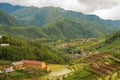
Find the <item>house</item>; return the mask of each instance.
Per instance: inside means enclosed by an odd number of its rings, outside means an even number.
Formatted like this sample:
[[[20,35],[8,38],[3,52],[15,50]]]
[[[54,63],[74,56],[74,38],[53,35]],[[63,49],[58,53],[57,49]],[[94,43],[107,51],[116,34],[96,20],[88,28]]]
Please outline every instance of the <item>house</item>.
[[[0,35],[0,38],[2,38],[2,35]]]
[[[28,67],[39,68],[43,69],[46,68],[46,64],[47,63],[38,61],[28,60],[22,60],[22,62],[23,62],[25,67]]]
[[[3,73],[0,69],[0,74]]]
[[[12,65],[15,69],[21,69],[25,66],[24,65],[23,61],[19,61],[17,62],[13,62]]]
[[[46,64],[47,63],[38,61],[28,60],[21,60],[23,61],[13,62],[12,65],[15,69],[24,69],[25,67],[29,67],[38,68],[45,69],[46,68]]]
[[[10,44],[0,44],[0,46],[10,46]]]
[[[14,71],[13,67],[8,67],[10,68],[5,68],[5,72],[8,73],[13,72]]]

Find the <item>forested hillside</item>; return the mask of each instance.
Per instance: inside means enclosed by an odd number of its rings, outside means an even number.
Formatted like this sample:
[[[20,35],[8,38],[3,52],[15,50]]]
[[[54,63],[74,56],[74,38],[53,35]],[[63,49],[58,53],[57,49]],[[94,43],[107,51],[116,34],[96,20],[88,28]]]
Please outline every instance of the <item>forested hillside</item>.
[[[90,22],[85,22],[81,20],[73,18],[59,17],[56,18],[56,19],[48,24],[47,24],[41,28],[41,30],[44,34],[46,38],[51,38],[56,39],[60,38],[58,39],[73,39],[84,38],[88,38],[100,36],[106,34],[108,34],[114,31],[115,29],[109,26],[105,26],[105,25],[103,26],[102,24]]]
[[[16,5],[12,5],[8,3],[0,3],[0,9],[4,11],[9,14],[17,10],[24,8],[23,6]]]
[[[115,28],[115,27],[119,28],[118,27],[120,28],[120,26],[117,24],[120,24],[120,21],[104,20],[95,15],[86,15],[80,12],[76,12],[62,9],[63,8],[55,7],[45,7],[41,8],[33,7],[25,7],[25,8],[15,11],[12,13],[10,14],[20,21],[20,23],[26,26],[36,26],[40,27],[44,25],[49,23],[54,20],[58,17],[70,18],[71,20],[71,18],[78,19],[77,21],[79,21],[77,22],[83,21],[92,25],[97,24],[103,24],[100,26],[109,26],[111,29],[111,26]],[[19,14],[20,13],[22,14]]]
[[[95,48],[96,50],[104,52],[109,51],[115,51],[120,49],[119,45],[120,47],[120,31],[117,32],[115,32],[111,34],[105,36],[106,40],[103,42],[95,46]]]
[[[6,43],[11,45],[9,46],[1,46],[0,49],[0,59],[4,60],[17,61],[24,59],[35,60],[44,61],[52,63],[57,63],[64,64],[65,62],[69,62],[69,57],[68,60],[66,60],[65,55],[64,53],[64,57],[60,52],[53,50],[50,48],[39,43],[29,41],[25,41],[17,38],[13,38],[8,36],[4,36],[0,39],[0,43],[2,44]]]
[[[18,9],[17,7],[10,4],[2,4],[1,2],[1,6],[5,5],[3,6],[5,7],[0,7],[0,8],[6,12],[10,10],[8,10],[6,8],[11,5],[13,7],[9,7],[13,10],[8,14],[11,15],[16,18],[19,22],[21,26],[17,27],[11,27],[16,24],[16,20],[14,19],[8,20],[7,22],[6,18],[0,18],[2,23],[0,24],[2,24],[0,28],[1,28],[0,33],[4,34],[8,34],[19,37],[20,38],[29,39],[33,40],[34,39],[55,39],[74,39],[89,38],[101,36],[111,33],[119,29],[120,29],[120,25],[119,27],[120,21],[104,20],[94,15],[86,15],[82,13],[78,12],[71,11],[65,10],[61,8],[57,7],[47,7],[39,8],[32,6],[33,7],[28,7],[18,6]],[[7,24],[10,26],[5,26],[5,24]],[[8,6],[5,6],[6,5]]]
[[[17,26],[18,24],[17,20],[9,15],[5,13],[1,10],[0,11],[0,26],[1,24],[4,25]]]

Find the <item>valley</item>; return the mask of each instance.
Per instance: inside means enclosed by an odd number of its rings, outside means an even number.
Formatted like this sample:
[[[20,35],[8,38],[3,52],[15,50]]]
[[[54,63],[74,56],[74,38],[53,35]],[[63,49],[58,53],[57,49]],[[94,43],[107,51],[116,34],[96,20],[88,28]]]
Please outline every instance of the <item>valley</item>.
[[[12,5],[8,3],[0,3],[0,80],[119,80],[120,78],[120,20],[105,20],[95,15],[90,15],[92,14],[87,15],[82,13],[63,9],[58,7],[44,7],[40,8],[33,6],[29,6],[31,7],[26,6]]]

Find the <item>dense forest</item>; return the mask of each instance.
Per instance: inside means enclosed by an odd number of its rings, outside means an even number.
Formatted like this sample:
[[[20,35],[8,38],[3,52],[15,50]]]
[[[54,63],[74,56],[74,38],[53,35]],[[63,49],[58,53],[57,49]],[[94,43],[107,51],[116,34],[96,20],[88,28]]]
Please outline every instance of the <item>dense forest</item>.
[[[11,45],[9,46],[4,46],[6,47],[2,46],[4,47],[1,46],[0,49],[0,59],[14,61],[18,61],[24,59],[36,60],[49,62],[52,63],[60,63],[62,64],[66,62],[69,62],[69,56],[67,60],[65,55],[65,53],[63,57],[63,53],[57,52],[59,51],[54,50],[47,46],[43,45],[42,44],[31,41],[25,41],[20,39],[7,36],[3,36],[0,40],[1,45],[2,44],[3,43],[7,43]]]

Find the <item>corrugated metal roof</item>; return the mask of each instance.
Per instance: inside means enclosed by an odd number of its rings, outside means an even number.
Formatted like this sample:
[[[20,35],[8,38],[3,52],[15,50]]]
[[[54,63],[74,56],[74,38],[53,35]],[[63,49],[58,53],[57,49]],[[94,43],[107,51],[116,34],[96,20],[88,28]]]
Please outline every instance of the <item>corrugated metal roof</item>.
[[[0,69],[0,74],[3,73]]]
[[[2,38],[2,35],[0,35],[0,38]]]
[[[4,43],[5,44],[0,44],[0,46],[10,46],[10,44]]]
[[[7,73],[12,72],[14,71],[13,67],[8,67],[10,68],[5,68],[5,72]]]
[[[15,66],[24,64],[23,61],[19,61],[18,62],[14,62],[11,64]]]

